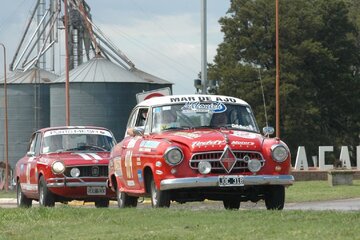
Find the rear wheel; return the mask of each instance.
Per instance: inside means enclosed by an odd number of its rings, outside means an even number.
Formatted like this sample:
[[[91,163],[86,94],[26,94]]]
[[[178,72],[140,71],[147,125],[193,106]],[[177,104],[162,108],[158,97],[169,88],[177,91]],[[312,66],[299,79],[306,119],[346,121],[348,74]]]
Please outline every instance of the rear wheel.
[[[19,181],[17,181],[17,206],[20,207],[27,207],[27,208],[32,206],[32,199],[27,198],[22,191],[22,189]]]
[[[240,200],[226,199],[227,200],[223,200],[223,204],[225,209],[230,210],[238,210],[240,207]]]
[[[155,208],[166,207],[166,208],[170,207],[170,196],[168,191],[162,191],[158,189],[157,188],[154,180],[153,177],[152,177],[150,181],[150,187],[151,197],[152,207]]]
[[[39,182],[39,187],[38,185],[39,191],[39,205],[45,207],[53,207],[55,206],[55,202],[53,193],[48,189],[46,182],[43,176],[41,176]]]
[[[139,198],[130,196],[124,192],[120,191],[118,187],[116,188],[117,196],[118,207],[121,208],[136,207],[137,205],[138,199]]]
[[[268,186],[265,195],[265,204],[267,209],[270,210],[281,210],[284,208],[285,198],[285,187],[280,185],[271,185],[273,186]]]
[[[105,208],[109,207],[109,200],[107,199],[103,199],[95,201],[95,207],[98,208]]]

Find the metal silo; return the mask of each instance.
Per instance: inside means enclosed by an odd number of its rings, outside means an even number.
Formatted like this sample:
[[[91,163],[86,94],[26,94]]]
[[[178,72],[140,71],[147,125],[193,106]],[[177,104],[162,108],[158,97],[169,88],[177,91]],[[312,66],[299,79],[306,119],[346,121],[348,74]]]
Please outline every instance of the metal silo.
[[[147,79],[143,78],[139,75],[125,69],[101,57],[96,57],[91,60],[70,71],[70,91],[70,125],[92,125],[105,127],[111,130],[114,134],[117,140],[121,139],[124,135],[128,117],[132,109],[136,104],[136,94],[143,91],[153,90],[158,88],[171,87],[172,83],[140,71]],[[65,125],[65,74],[50,84],[50,125],[53,126]]]
[[[49,86],[47,83],[58,77],[56,75],[44,70],[36,68],[32,68],[25,72],[14,72],[7,80],[8,114],[8,153],[9,163],[12,169],[14,167],[18,159],[25,155],[28,142],[32,132],[43,127],[49,126],[50,122],[49,113]],[[1,102],[0,107],[0,161],[3,161],[4,155],[4,84],[4,79],[0,79],[0,98]]]

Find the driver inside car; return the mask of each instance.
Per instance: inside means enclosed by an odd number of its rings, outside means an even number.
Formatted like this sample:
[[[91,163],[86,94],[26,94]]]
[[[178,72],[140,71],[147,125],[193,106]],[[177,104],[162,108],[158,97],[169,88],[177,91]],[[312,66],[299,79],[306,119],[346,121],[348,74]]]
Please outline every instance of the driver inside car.
[[[156,112],[154,118],[153,132],[157,132],[171,128],[174,128],[179,127],[179,123],[177,121],[177,117],[176,112],[170,109],[168,109],[160,112]]]

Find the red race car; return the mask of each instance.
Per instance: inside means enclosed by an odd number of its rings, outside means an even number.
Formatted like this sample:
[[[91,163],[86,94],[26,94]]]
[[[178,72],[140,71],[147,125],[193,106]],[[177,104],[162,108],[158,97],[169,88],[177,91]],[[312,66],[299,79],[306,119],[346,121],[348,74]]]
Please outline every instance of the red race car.
[[[273,128],[267,127],[263,129],[265,135],[261,135],[251,109],[247,103],[238,98],[215,95],[182,95],[158,97],[146,100],[136,106],[129,117],[125,138],[113,148],[109,165],[109,187],[117,192],[118,207],[136,207],[138,197],[151,196],[152,207],[169,207],[172,200],[181,203],[193,201],[202,201],[206,199],[221,201],[226,209],[238,209],[242,201],[251,201],[255,202],[264,199],[267,209],[283,209],[285,198],[285,187],[293,184],[294,178],[290,173],[290,153],[286,144],[277,138],[272,138],[268,136],[274,132]]]
[[[46,206],[51,207],[55,205],[55,202],[67,202],[73,200],[82,200],[88,202],[95,202],[95,207],[108,207],[110,199],[116,199],[115,193],[106,187],[106,182],[108,174],[108,166],[111,149],[116,143],[112,133],[108,129],[97,127],[84,127],[76,126],[72,127],[54,127],[41,129],[32,134],[27,154],[16,163],[17,201],[18,207],[32,207],[32,200],[39,201],[40,206]]]

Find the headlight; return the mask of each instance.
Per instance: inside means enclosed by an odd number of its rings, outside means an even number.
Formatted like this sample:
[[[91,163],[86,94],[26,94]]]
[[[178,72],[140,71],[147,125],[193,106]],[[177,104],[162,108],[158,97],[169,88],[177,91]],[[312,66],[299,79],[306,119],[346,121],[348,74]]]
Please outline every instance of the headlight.
[[[255,173],[259,171],[261,167],[261,162],[259,160],[255,159],[250,159],[252,160],[248,160],[248,168],[251,172]]]
[[[209,162],[205,161],[200,161],[198,165],[198,170],[200,173],[205,175],[206,174],[210,173],[211,169],[211,164]]]
[[[64,172],[65,170],[65,166],[63,162],[59,161],[55,161],[54,163],[53,161],[52,167],[51,167],[54,174],[60,174]]]
[[[180,148],[176,147],[171,147],[167,149],[164,155],[164,157],[167,163],[172,166],[177,165],[183,160],[183,154]]]
[[[72,177],[79,177],[80,175],[80,170],[77,168],[75,167],[71,169],[70,174]]]
[[[280,162],[282,162],[286,160],[289,154],[287,149],[283,145],[279,144],[278,145],[274,145],[271,147],[271,151],[272,157],[275,161]]]

